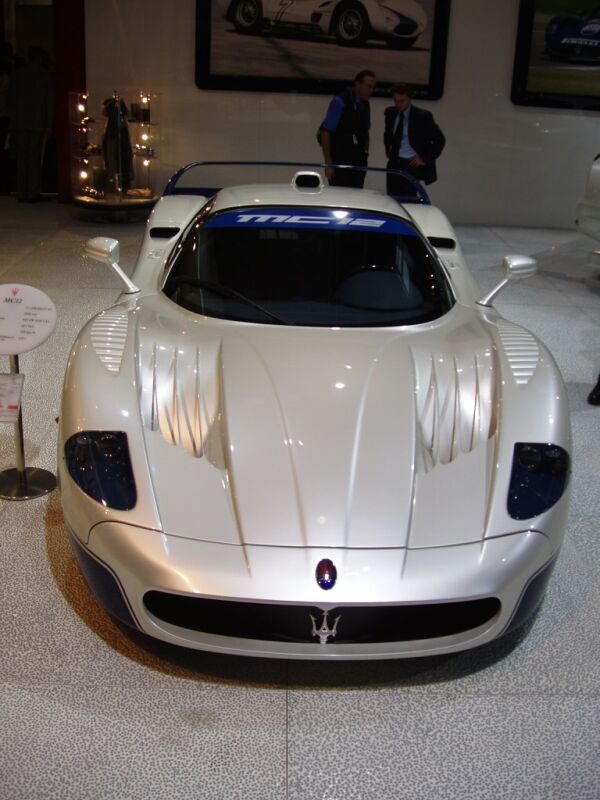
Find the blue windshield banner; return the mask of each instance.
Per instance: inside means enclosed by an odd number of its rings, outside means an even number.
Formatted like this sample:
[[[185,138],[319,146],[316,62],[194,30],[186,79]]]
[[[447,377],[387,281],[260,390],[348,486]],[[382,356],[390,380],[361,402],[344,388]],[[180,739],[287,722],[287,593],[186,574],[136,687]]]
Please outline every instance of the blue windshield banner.
[[[254,208],[218,213],[208,218],[205,223],[205,228],[243,228],[315,230],[329,229],[336,230],[370,231],[375,233],[398,234],[406,236],[417,236],[416,231],[409,225],[401,220],[365,212],[333,209],[309,209],[305,208]]]

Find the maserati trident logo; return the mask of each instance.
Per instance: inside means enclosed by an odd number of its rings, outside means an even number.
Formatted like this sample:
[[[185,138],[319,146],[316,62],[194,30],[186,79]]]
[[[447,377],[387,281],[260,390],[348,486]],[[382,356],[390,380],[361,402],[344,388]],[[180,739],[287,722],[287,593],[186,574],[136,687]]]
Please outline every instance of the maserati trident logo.
[[[337,616],[334,621],[333,628],[329,628],[328,623],[328,615],[329,611],[323,611],[323,620],[321,626],[317,628],[316,618],[312,614],[310,615],[312,622],[312,637],[318,637],[321,645],[327,644],[329,638],[335,638],[337,631],[337,625],[342,615]]]
[[[20,288],[14,286],[10,291],[10,297],[7,293],[3,298],[3,303],[14,304],[20,304],[23,302],[23,298],[18,296],[20,292]]]

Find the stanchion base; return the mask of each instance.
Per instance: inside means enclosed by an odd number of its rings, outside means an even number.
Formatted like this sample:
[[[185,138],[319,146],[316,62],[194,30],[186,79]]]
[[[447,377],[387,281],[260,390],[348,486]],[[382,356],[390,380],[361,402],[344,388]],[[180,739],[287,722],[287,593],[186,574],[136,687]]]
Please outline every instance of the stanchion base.
[[[15,468],[0,471],[0,499],[11,500],[23,500],[35,498],[53,491],[57,485],[55,474],[40,468],[26,468],[23,474]]]

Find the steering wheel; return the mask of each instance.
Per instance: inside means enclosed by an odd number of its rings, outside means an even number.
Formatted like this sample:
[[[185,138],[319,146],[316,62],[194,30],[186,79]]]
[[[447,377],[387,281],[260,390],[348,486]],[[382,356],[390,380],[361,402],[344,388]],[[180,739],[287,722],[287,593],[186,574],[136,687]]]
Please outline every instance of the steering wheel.
[[[345,277],[338,285],[334,294],[334,300],[341,305],[356,308],[385,311],[404,311],[419,307],[423,299],[421,293],[412,285],[406,286],[400,274],[395,267],[388,264],[372,264],[361,266]]]
[[[359,267],[352,272],[345,276],[341,283],[342,284],[356,275],[367,272],[391,272],[398,273],[394,265],[382,264],[370,264],[368,265],[363,265]]]

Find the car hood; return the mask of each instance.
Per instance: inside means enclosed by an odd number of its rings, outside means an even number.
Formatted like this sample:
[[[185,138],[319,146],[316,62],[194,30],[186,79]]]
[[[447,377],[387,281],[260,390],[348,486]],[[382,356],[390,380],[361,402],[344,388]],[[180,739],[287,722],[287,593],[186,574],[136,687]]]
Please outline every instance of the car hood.
[[[168,534],[225,543],[321,547],[388,547],[423,546],[481,539],[484,530],[496,420],[496,386],[492,343],[487,327],[476,312],[456,306],[442,321],[409,329],[318,329],[232,323],[175,311],[169,302],[156,298],[137,309],[137,376],[145,449],[162,526]]]

